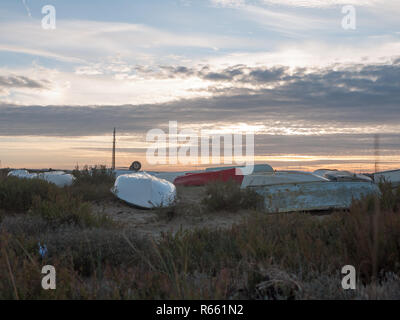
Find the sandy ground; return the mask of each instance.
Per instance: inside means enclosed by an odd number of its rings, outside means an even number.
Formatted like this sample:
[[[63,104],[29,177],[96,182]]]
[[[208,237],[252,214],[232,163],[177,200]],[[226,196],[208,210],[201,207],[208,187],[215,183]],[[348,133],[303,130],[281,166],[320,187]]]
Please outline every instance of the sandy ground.
[[[200,203],[200,199],[204,197],[204,187],[184,187],[177,190],[179,208],[175,214],[163,209],[149,210],[143,210],[130,206],[123,202],[118,200],[95,204],[93,204],[94,211],[98,213],[104,213],[111,217],[116,222],[121,224],[125,228],[132,228],[140,234],[146,236],[159,237],[162,232],[176,232],[180,230],[192,230],[198,228],[221,229],[229,228],[233,225],[241,222],[252,213],[248,211],[241,211],[233,213],[227,212],[215,212],[211,213],[207,212]]]

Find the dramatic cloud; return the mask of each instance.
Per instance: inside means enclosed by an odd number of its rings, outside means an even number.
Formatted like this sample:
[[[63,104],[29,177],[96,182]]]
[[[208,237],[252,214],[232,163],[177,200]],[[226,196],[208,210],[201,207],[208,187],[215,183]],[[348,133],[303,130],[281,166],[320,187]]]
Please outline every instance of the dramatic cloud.
[[[10,76],[4,77],[6,76],[0,76],[0,86],[7,87],[18,87],[39,88],[43,88],[45,87],[43,83],[47,82],[44,80],[41,82],[34,80],[28,78],[23,76]]]
[[[223,93],[227,94],[246,85],[246,90],[242,90],[243,93],[262,94],[271,100],[282,101],[287,100],[289,104],[296,103],[302,104],[307,103],[315,104],[317,102],[323,105],[332,105],[341,109],[340,105],[347,105],[350,101],[354,106],[375,103],[379,103],[393,99],[393,103],[397,103],[399,95],[397,90],[400,83],[400,59],[398,58],[389,64],[361,65],[362,64],[346,65],[335,65],[328,68],[290,68],[282,66],[270,67],[247,67],[243,65],[238,65],[214,71],[209,65],[197,68],[189,68],[181,66],[160,67],[160,71],[138,71],[146,75],[157,78],[180,78],[195,77],[212,81],[215,85],[207,88],[215,93]],[[230,83],[226,86],[222,89],[218,88],[218,83]],[[342,102],[337,105],[338,101]]]
[[[16,88],[21,89],[48,89],[49,85],[49,83],[47,80],[43,80],[39,81],[22,76],[11,75],[9,76],[0,76],[0,94],[2,94],[6,93],[11,89]]]
[[[219,92],[210,98],[187,99],[168,103],[140,105],[78,107],[58,106],[23,106],[1,105],[0,135],[86,135],[107,133],[113,125],[119,127],[121,131],[142,133],[152,128],[163,126],[170,120],[176,120],[184,124],[232,123],[237,122],[255,123],[260,122],[266,125],[274,125],[274,132],[281,134],[287,132],[307,134],[307,127],[313,135],[320,132],[333,133],[341,133],[344,128],[348,128],[347,132],[369,132],[382,130],[386,132],[400,123],[399,107],[400,103],[400,63],[398,59],[391,65],[369,65],[337,66],[333,68],[316,70],[300,69],[290,70],[284,67],[268,68],[248,68],[240,66],[216,72],[203,69],[197,71],[175,67],[168,70],[178,70],[178,74],[196,74],[205,78],[213,78],[216,84],[208,89]],[[225,88],[218,91],[219,83],[230,83]],[[303,132],[297,130],[303,127]]]

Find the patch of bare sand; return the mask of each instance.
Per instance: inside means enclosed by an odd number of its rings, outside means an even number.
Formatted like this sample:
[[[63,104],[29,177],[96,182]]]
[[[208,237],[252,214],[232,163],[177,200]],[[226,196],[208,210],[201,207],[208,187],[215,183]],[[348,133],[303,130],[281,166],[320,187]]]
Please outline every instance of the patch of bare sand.
[[[177,207],[172,210],[162,209],[148,210],[144,210],[130,206],[123,202],[118,200],[93,204],[94,212],[106,214],[119,224],[124,228],[133,229],[140,235],[151,236],[158,239],[162,233],[170,232],[175,233],[181,230],[190,230],[206,228],[211,229],[229,229],[232,225],[241,223],[247,217],[251,214],[251,211],[243,210],[236,212],[208,212],[201,204],[201,200],[204,196],[204,187],[180,187],[177,189],[178,201]]]

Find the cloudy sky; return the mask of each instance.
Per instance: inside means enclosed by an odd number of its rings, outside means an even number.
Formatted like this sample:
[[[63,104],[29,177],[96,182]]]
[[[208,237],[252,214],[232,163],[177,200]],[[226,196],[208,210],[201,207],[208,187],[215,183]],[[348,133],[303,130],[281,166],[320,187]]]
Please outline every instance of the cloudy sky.
[[[114,126],[118,131],[118,166],[127,166],[134,160],[142,161],[146,169],[154,169],[145,164],[146,132],[154,128],[166,128],[169,121],[178,121],[179,128],[206,129],[227,133],[249,128],[256,129],[255,150],[257,162],[265,162],[282,169],[348,168],[357,171],[371,171],[374,166],[374,135],[380,135],[380,167],[384,169],[400,167],[400,4],[397,0],[144,0],[86,1],[64,0],[2,0],[0,6],[0,158],[2,167],[57,168],[71,168],[78,164],[111,164],[111,134]],[[56,30],[47,30],[42,27],[44,5],[53,5],[56,10]],[[342,28],[343,6],[353,5],[356,13],[356,30]],[[174,169],[165,166],[157,169]]]

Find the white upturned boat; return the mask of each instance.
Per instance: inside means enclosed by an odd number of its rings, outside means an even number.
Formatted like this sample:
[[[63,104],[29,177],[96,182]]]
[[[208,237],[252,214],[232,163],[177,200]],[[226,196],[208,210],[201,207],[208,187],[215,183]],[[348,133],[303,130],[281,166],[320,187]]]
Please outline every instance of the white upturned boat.
[[[138,172],[118,176],[111,191],[120,199],[130,204],[141,208],[145,208],[149,209],[159,207],[166,207],[172,205],[176,198],[176,189],[173,184],[163,179],[158,178],[145,172]]]
[[[37,178],[37,174],[35,173],[30,173],[26,170],[13,170],[9,172],[7,176],[12,177],[14,177],[26,179],[30,179]]]
[[[69,186],[73,184],[74,180],[76,179],[73,175],[65,173],[66,172],[60,171],[52,171],[50,172],[45,172],[37,174],[37,177],[46,181],[50,183],[52,183],[58,186],[59,187]]]
[[[245,175],[241,184],[241,188],[261,186],[267,186],[281,184],[293,183],[314,182],[325,182],[330,181],[323,177],[312,174],[313,173],[298,171],[277,171],[273,172],[256,173],[249,175]]]
[[[399,186],[400,184],[400,170],[392,170],[388,171],[378,172],[374,174],[374,180],[377,184],[378,183],[382,181],[386,181],[391,182],[393,186]]]
[[[62,171],[56,171],[37,173],[30,173],[26,170],[13,170],[8,173],[8,176],[12,176],[24,179],[41,179],[54,184],[58,186],[58,187],[62,187],[72,185],[75,179],[75,177]]]
[[[379,194],[379,189],[377,185],[371,182],[361,182],[357,181],[351,182],[319,181],[315,182],[292,183],[250,187],[263,196],[265,209],[270,213],[281,212],[308,211],[317,211],[337,209],[344,209],[349,208],[353,200],[361,199],[364,196],[372,194]]]
[[[372,182],[373,180],[369,177],[365,175],[353,173],[354,172],[325,169],[320,169],[313,172],[316,176],[317,175],[327,178],[331,181],[365,181]]]

